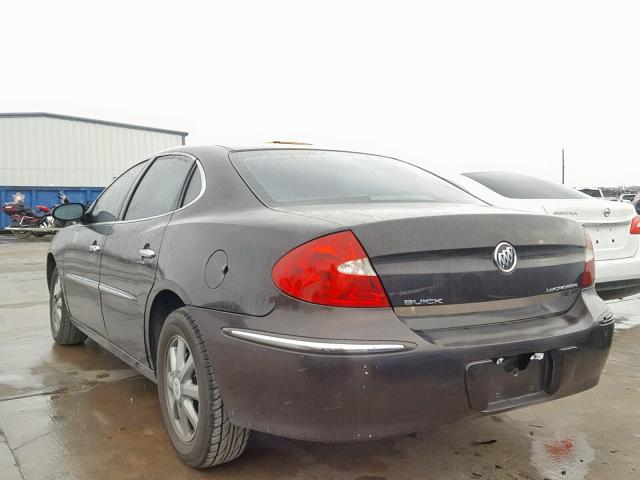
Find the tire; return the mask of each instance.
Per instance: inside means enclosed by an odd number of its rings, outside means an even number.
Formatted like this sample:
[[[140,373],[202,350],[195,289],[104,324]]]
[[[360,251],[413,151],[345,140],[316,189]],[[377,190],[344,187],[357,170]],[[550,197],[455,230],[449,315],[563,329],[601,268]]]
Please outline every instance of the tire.
[[[86,335],[71,323],[70,317],[62,291],[62,285],[58,270],[55,266],[51,278],[50,299],[49,303],[50,309],[50,324],[52,336],[55,342],[60,345],[75,345],[83,343],[87,337]]]
[[[212,367],[212,361],[196,324],[185,308],[181,308],[170,313],[164,324],[159,338],[157,360],[158,390],[163,418],[172,443],[182,461],[195,468],[207,468],[234,460],[242,454],[246,446],[250,431],[232,424],[225,409]]]
[[[16,230],[12,230],[12,234],[16,237],[20,239],[25,239],[31,237],[32,233],[30,231]]]
[[[47,234],[44,232],[32,232],[35,237],[43,237]]]

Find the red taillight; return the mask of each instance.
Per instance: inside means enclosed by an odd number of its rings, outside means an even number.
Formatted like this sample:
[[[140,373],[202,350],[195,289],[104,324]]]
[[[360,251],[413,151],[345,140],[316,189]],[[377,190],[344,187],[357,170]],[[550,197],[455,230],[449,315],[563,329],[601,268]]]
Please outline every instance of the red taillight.
[[[344,231],[315,239],[296,248],[284,255],[275,265],[272,271],[272,278],[276,286],[292,297],[308,302],[325,305],[343,307],[389,307],[389,301],[378,277],[371,265],[365,251],[352,232]]]
[[[585,256],[585,264],[584,271],[582,277],[582,288],[587,288],[593,286],[595,283],[595,256],[592,242],[589,234],[585,232],[586,239]]]
[[[630,229],[630,234],[640,234],[640,216],[636,216],[632,219]]]

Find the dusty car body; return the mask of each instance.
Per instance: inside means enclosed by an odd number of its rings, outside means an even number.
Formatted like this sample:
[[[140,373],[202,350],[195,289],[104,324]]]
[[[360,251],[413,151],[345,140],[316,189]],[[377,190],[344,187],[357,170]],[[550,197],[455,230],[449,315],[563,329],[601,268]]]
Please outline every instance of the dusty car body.
[[[192,466],[205,467],[231,460],[242,452],[250,429],[298,439],[325,441],[357,441],[410,433],[473,416],[508,410],[577,393],[596,386],[611,345],[614,317],[594,291],[593,252],[581,224],[562,218],[500,210],[490,206],[421,169],[391,158],[340,151],[268,146],[259,148],[183,147],[158,154],[120,176],[80,219],[83,223],[65,228],[52,240],[48,262],[53,337],[61,344],[80,343],[86,334],[157,383],[166,425],[179,456]],[[154,207],[176,192],[174,201]]]

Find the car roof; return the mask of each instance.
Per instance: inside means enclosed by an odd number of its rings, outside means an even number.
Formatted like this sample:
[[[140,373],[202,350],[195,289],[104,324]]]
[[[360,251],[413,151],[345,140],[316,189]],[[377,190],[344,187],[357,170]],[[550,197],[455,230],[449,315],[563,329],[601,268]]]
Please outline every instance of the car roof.
[[[318,145],[302,143],[288,143],[266,142],[259,144],[231,145],[227,146],[219,145],[218,146],[233,152],[246,151],[269,150],[302,150],[323,151],[327,151],[351,153],[358,153],[381,156],[387,156],[389,155],[378,154],[350,148],[343,148],[327,145]]]
[[[205,157],[218,156],[232,152],[268,150],[305,150],[318,151],[339,152],[361,154],[397,159],[397,157],[388,154],[374,153],[355,149],[297,143],[282,143],[266,142],[260,144],[228,145],[222,145],[218,144],[210,145],[186,145],[170,147],[154,154],[152,156],[160,154],[166,155],[172,153],[188,153],[200,158]]]

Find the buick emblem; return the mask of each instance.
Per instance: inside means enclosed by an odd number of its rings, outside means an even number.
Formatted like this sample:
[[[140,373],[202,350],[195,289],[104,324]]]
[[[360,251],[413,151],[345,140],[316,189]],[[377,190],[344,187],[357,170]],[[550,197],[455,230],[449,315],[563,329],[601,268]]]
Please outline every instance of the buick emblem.
[[[501,273],[508,274],[512,273],[515,270],[517,262],[517,254],[515,248],[507,242],[501,242],[496,247],[493,255],[493,259],[496,266]]]
[[[611,213],[611,209],[609,208],[605,208],[603,211],[603,213],[605,217],[609,217]]]

